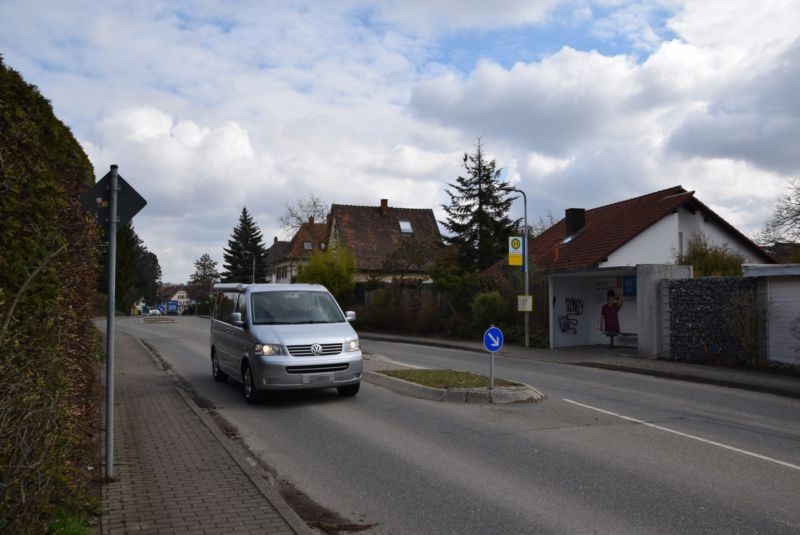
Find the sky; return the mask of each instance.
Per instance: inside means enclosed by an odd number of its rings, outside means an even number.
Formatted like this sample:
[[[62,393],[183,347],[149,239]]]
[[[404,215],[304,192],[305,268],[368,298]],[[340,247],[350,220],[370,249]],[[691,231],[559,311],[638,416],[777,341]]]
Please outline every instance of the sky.
[[[315,194],[327,203],[376,205],[385,197],[391,206],[433,209],[442,220],[447,185],[463,174],[462,159],[481,140],[485,153],[503,169],[503,179],[527,192],[529,221],[552,214],[558,220],[569,207],[592,208],[680,184],[749,236],[761,229],[791,179],[800,178],[800,3],[796,0],[661,0],[493,0],[190,1],[0,0],[0,51],[6,64],[37,86],[88,153],[98,180],[112,165],[149,203],[133,222],[146,247],[158,256],[165,282],[185,283],[204,252],[219,262],[244,205],[252,213],[269,247],[275,236],[285,238],[278,220],[288,204]],[[511,215],[523,215],[518,201]]]

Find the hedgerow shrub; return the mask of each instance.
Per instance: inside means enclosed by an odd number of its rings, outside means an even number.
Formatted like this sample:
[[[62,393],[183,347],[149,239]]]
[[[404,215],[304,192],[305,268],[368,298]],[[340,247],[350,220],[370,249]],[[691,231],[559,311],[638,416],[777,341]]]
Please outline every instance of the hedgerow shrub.
[[[92,165],[67,127],[54,117],[50,103],[32,86],[24,82],[19,74],[5,66],[0,56],[0,242],[0,533],[42,533],[60,507],[79,508],[86,499],[90,480],[85,468],[93,453],[92,440],[95,413],[93,390],[97,385],[93,327],[91,321],[94,295],[96,235],[94,226],[77,201],[93,182]]]
[[[487,328],[492,324],[497,325],[505,324],[509,318],[510,312],[510,305],[509,300],[505,298],[497,291],[490,291],[477,294],[474,298],[471,305],[473,321],[478,329]]]

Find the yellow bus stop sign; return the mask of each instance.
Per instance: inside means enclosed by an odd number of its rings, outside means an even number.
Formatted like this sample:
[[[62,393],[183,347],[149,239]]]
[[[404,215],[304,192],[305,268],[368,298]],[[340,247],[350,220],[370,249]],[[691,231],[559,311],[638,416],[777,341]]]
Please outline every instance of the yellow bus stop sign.
[[[512,236],[514,237],[509,237],[509,254],[508,252],[509,265],[514,266],[523,266],[523,241],[521,237]]]

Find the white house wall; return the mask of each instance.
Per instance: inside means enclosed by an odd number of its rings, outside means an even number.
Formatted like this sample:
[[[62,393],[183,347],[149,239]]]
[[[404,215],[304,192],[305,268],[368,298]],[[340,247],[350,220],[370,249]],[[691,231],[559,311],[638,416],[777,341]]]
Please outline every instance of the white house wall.
[[[800,366],[800,340],[793,335],[792,330],[793,323],[800,318],[800,277],[769,277],[768,282],[768,308],[769,312],[768,325],[768,359]]]
[[[678,255],[685,252],[692,234],[703,233],[712,245],[725,246],[745,258],[745,263],[757,264],[764,262],[759,258],[755,258],[752,252],[739,238],[712,219],[708,219],[698,210],[694,214],[685,208],[679,208],[677,212],[667,215],[627,243],[609,255],[608,260],[599,264],[600,268],[628,266],[635,266],[641,264],[674,264]]]
[[[627,266],[635,266],[639,264],[655,264],[674,263],[678,246],[679,219],[677,212],[664,217],[630,241],[609,255],[608,260],[599,264],[600,268]]]
[[[708,239],[710,243],[719,246],[726,246],[746,259],[744,263],[760,263],[764,261],[754,257],[752,251],[743,245],[738,237],[699,210],[694,213],[682,207],[679,211],[679,231],[683,243],[682,247],[676,247],[676,252],[681,250],[685,253],[690,238],[695,234],[702,233]]]

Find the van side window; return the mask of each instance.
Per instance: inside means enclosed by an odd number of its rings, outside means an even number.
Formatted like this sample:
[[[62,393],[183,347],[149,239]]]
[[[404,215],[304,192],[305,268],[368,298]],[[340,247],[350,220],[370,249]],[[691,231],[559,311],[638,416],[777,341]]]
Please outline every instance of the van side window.
[[[222,303],[224,295],[223,293],[218,293],[215,297],[214,307],[213,314],[213,318],[217,320],[221,320],[222,318],[221,314],[222,310]]]
[[[220,309],[220,316],[218,319],[225,322],[230,322],[230,314],[235,311],[236,304],[238,293],[226,292],[223,295],[222,303]]]

